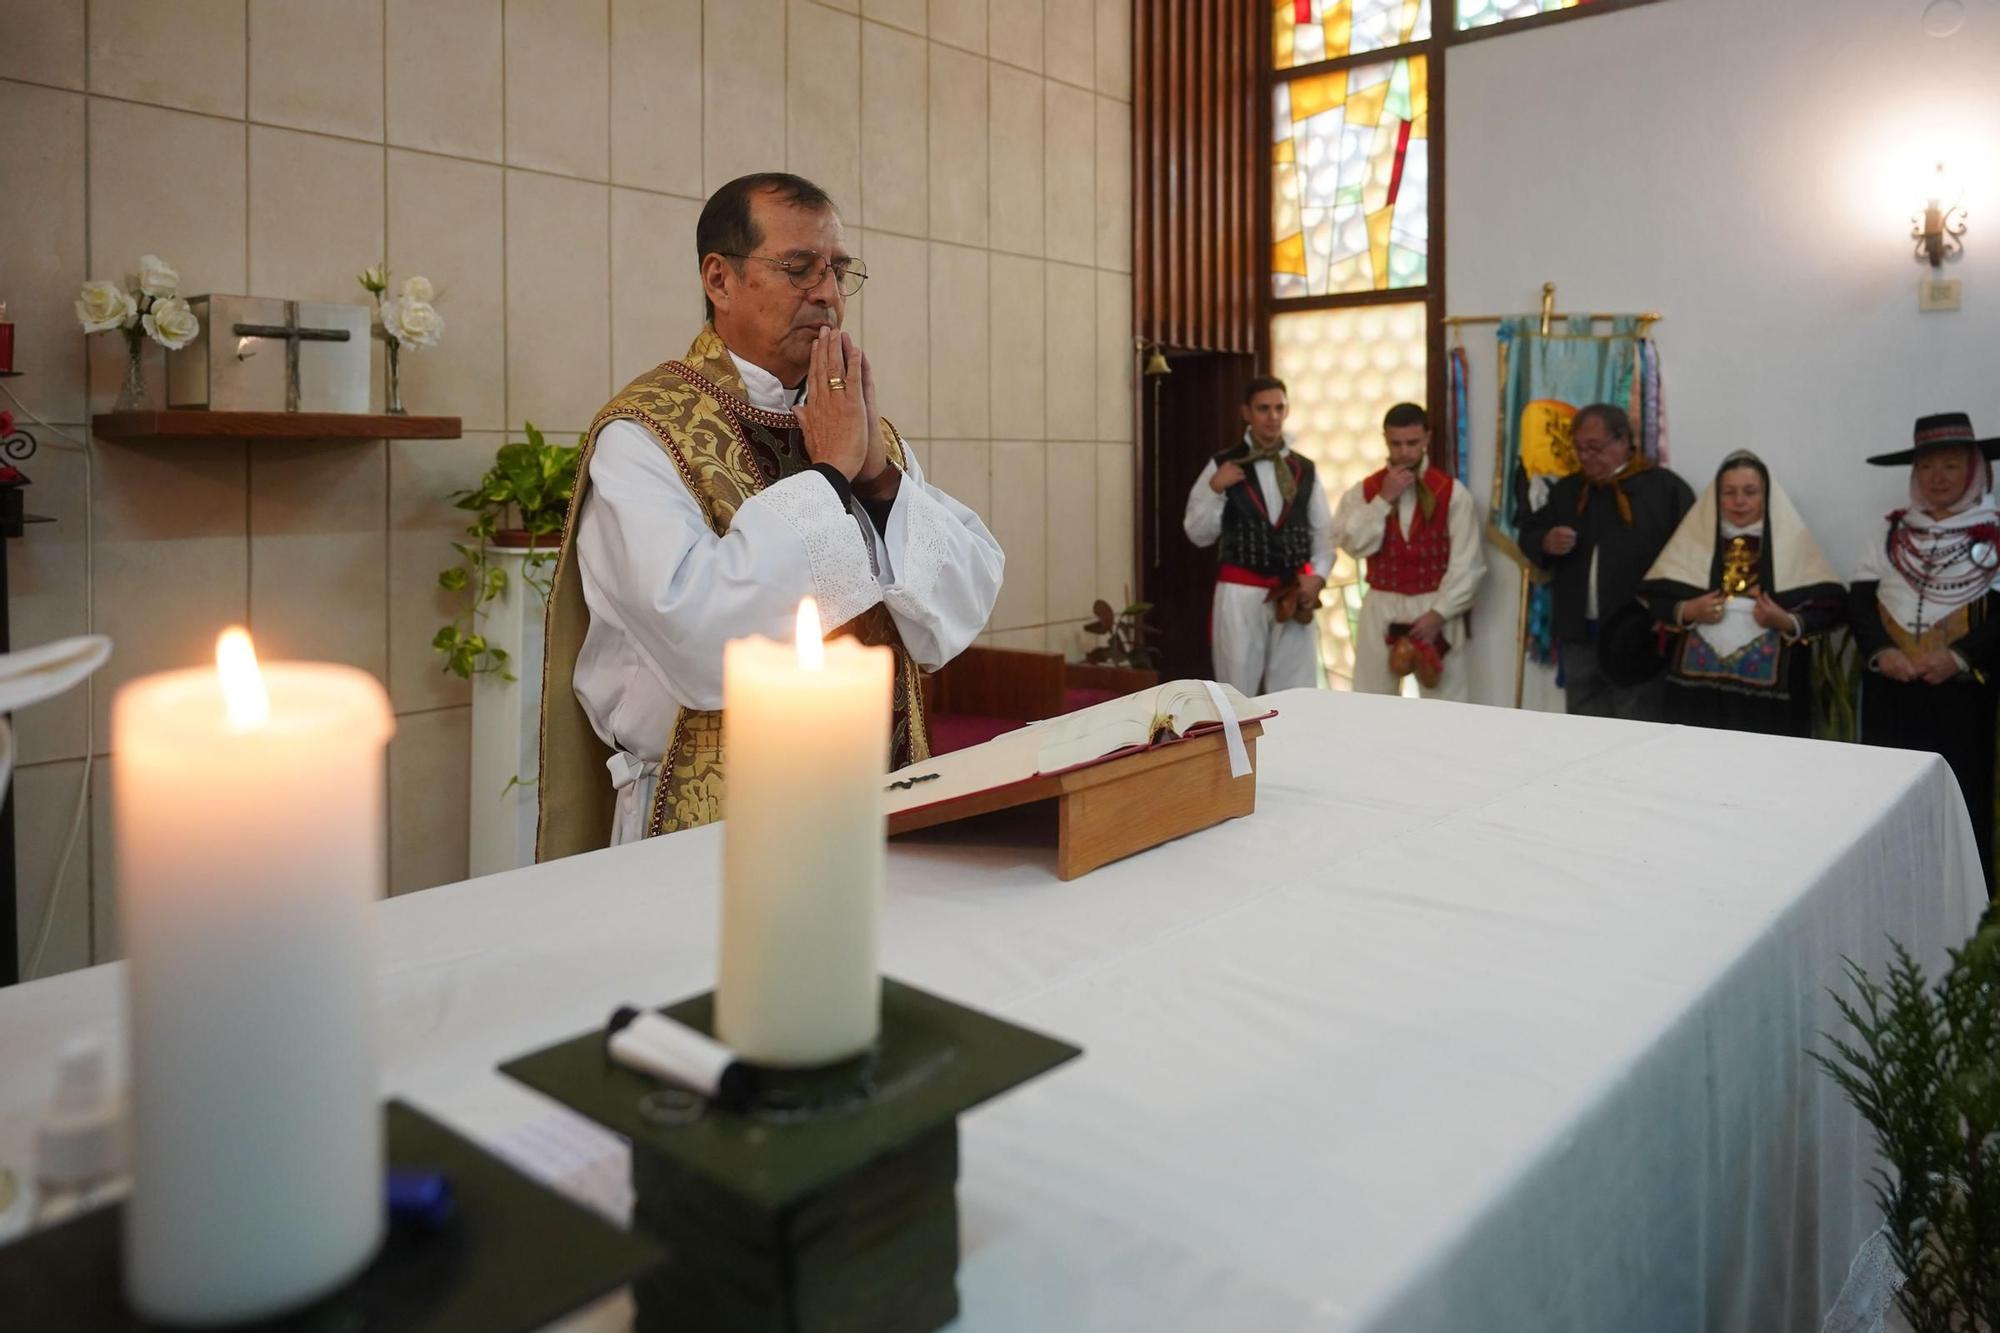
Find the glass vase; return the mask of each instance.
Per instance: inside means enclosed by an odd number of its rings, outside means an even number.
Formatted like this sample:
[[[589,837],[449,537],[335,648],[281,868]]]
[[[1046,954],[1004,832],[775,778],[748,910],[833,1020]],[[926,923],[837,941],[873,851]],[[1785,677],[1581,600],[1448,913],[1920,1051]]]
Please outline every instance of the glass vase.
[[[132,412],[148,410],[150,406],[143,362],[144,339],[127,335],[126,340],[126,361],[122,385],[113,410],[120,412]]]
[[[403,415],[407,412],[402,403],[400,391],[399,343],[391,336],[385,339],[386,373],[385,410],[388,414]]]

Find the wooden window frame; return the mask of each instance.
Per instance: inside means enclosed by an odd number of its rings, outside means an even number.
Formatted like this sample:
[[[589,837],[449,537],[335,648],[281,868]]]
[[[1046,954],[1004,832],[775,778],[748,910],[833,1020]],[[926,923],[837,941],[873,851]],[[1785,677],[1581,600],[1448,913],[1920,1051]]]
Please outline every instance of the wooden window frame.
[[[1660,0],[1594,0],[1587,4],[1463,30],[1457,29],[1457,0],[1433,0],[1432,33],[1428,39],[1278,70],[1274,60],[1273,7],[1269,0],[1261,0],[1258,33],[1261,54],[1255,129],[1258,173],[1256,226],[1259,300],[1257,362],[1269,368],[1272,349],[1271,323],[1278,316],[1311,311],[1423,302],[1426,308],[1426,393],[1434,422],[1442,424],[1448,392],[1448,349],[1444,319],[1448,248],[1445,224],[1448,173],[1445,169],[1449,50],[1456,46],[1637,8]],[[1430,126],[1427,149],[1428,229],[1425,283],[1419,286],[1282,299],[1272,295],[1272,125],[1274,90],[1279,83],[1415,56],[1426,59]],[[1433,461],[1455,458],[1456,445],[1439,430],[1433,436]]]

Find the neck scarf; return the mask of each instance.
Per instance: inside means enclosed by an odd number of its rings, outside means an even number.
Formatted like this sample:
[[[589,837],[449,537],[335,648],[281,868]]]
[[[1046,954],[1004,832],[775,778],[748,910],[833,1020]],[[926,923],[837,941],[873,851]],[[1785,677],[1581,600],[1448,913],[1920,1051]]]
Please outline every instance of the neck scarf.
[[[1614,496],[1622,523],[1629,528],[1634,521],[1629,499],[1622,488],[1622,482],[1649,468],[1650,464],[1635,445],[1626,464],[1609,478],[1601,482],[1592,481],[1586,477],[1579,493],[1576,509],[1577,515],[1582,515],[1587,509],[1592,493],[1597,490],[1610,490]]]
[[[1295,499],[1297,480],[1284,455],[1288,452],[1288,439],[1281,435],[1276,443],[1268,447],[1260,445],[1252,432],[1246,429],[1242,441],[1242,464],[1246,472],[1250,472],[1255,463],[1267,461],[1272,464],[1284,506],[1289,506]],[[1251,483],[1256,484],[1253,476]]]

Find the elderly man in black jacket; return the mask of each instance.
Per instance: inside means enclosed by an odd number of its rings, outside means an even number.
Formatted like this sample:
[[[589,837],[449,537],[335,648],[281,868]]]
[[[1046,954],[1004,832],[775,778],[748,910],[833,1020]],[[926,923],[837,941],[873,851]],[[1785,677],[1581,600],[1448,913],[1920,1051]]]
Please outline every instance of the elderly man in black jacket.
[[[1636,446],[1627,413],[1613,404],[1596,404],[1580,409],[1573,421],[1573,440],[1581,471],[1555,483],[1545,504],[1522,522],[1517,536],[1521,550],[1543,568],[1554,571],[1554,634],[1559,643],[1567,708],[1570,713],[1654,721],[1662,719],[1664,690],[1659,676],[1637,684],[1616,684],[1602,673],[1598,628],[1635,600],[1639,583],[1694,502],[1689,486],[1671,471],[1650,465]]]

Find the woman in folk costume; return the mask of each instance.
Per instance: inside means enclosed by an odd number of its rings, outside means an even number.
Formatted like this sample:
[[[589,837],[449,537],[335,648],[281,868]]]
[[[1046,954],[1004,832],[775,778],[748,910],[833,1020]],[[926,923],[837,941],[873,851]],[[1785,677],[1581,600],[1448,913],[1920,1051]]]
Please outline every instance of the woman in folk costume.
[[[1863,743],[1936,752],[1946,759],[1958,780],[1989,881],[1992,873],[1996,699],[1995,672],[2000,669],[2000,518],[1991,504],[1991,460],[2000,449],[2000,439],[1975,440],[1968,416],[1954,412],[1918,419],[1913,449],[1868,459],[1879,467],[1910,463],[1909,507],[1889,513],[1887,532],[1866,551],[1851,590],[1850,621],[1864,664],[1860,727]]]
[[[1669,722],[1804,737],[1811,734],[1812,639],[1839,624],[1846,616],[1846,591],[1787,496],[1771,480],[1767,467],[1754,453],[1739,451],[1730,454],[1648,571],[1639,591],[1656,618],[1678,635],[1668,649],[1664,717]]]

